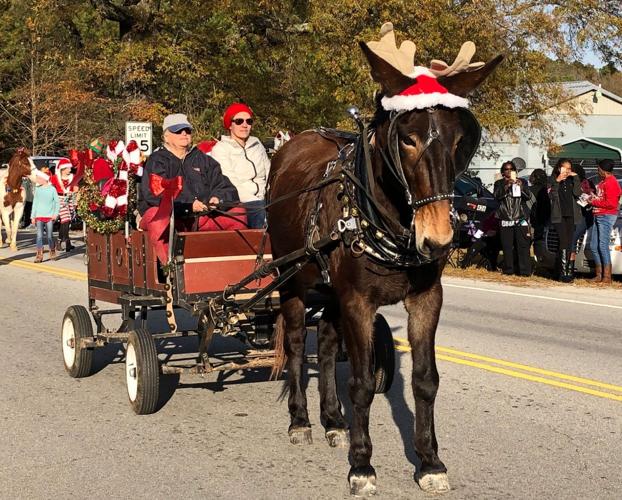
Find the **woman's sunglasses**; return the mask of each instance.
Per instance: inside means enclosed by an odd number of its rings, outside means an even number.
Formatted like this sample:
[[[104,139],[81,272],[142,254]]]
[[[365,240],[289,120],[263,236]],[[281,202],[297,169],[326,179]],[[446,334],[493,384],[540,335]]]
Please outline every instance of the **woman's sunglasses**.
[[[188,128],[184,128],[177,131],[170,131],[174,134],[178,135],[184,132],[188,135],[191,135],[192,133],[192,129]]]
[[[252,118],[242,119],[244,118],[237,118],[232,120],[233,123],[239,126],[243,124],[245,122],[250,126],[252,126],[254,122],[254,119]]]

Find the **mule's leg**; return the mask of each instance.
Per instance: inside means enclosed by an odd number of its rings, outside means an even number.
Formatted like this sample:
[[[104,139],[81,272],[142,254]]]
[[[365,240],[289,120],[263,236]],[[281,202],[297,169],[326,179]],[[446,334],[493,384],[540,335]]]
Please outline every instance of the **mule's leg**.
[[[341,410],[341,404],[337,395],[336,376],[336,357],[339,349],[340,337],[336,328],[336,323],[338,319],[338,311],[336,307],[330,305],[325,307],[318,329],[319,384],[321,415],[321,420],[325,430],[326,439],[331,447],[346,447],[349,443],[347,424]]]
[[[342,319],[341,324],[351,366],[351,375],[349,381],[349,392],[353,407],[352,423],[350,433],[350,454],[351,468],[348,475],[351,495],[367,496],[376,494],[376,474],[370,463],[372,452],[372,445],[369,433],[369,414],[375,391],[375,379],[373,371],[372,354],[372,334],[375,309],[361,295],[342,299],[340,310]]]
[[[23,215],[24,206],[23,203],[18,203],[13,209],[13,219],[11,227],[11,242],[10,249],[16,251],[17,249],[17,234],[22,215]]]
[[[439,384],[439,378],[435,360],[434,342],[443,299],[441,282],[436,282],[424,291],[409,294],[404,301],[408,316],[408,335],[412,351],[413,368],[412,381],[416,412],[415,449],[421,461],[421,468],[416,478],[419,485],[425,492],[442,493],[450,489],[445,466],[438,457],[438,445],[435,434],[434,421],[434,403]]]
[[[305,308],[303,300],[297,295],[291,295],[284,291],[282,295],[281,310],[284,320],[285,335],[284,344],[287,361],[287,367],[289,387],[288,405],[290,414],[290,424],[288,432],[292,444],[312,444],[311,426],[308,416],[306,395],[302,382],[302,371],[305,343]]]

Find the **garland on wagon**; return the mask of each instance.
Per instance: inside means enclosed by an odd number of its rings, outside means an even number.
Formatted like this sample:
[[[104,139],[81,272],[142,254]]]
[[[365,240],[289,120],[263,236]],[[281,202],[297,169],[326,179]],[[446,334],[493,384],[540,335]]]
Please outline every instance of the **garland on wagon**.
[[[129,214],[134,212],[136,201],[136,178],[142,176],[143,160],[139,147],[135,141],[131,141],[126,145],[121,141],[110,141],[105,148],[105,157],[103,140],[96,139],[83,151],[72,150],[69,155],[76,169],[84,171],[84,181],[80,193],[78,204],[78,213],[88,227],[101,234],[109,234],[121,230],[124,226]]]

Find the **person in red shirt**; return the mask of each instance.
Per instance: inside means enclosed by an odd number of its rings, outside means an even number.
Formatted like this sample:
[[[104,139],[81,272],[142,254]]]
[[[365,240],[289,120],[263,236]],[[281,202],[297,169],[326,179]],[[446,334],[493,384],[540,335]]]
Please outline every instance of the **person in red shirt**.
[[[614,162],[608,158],[598,163],[598,171],[601,181],[596,187],[596,194],[590,199],[593,207],[594,223],[590,245],[594,257],[596,275],[591,281],[596,283],[611,284],[612,280],[612,268],[609,244],[612,228],[618,216],[620,198],[622,191],[617,179],[612,173],[614,166]]]

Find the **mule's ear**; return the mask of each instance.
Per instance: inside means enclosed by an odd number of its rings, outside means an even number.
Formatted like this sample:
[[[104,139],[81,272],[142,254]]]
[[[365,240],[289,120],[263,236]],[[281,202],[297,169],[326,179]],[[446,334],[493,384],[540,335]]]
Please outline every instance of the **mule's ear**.
[[[383,93],[389,97],[397,94],[414,83],[416,80],[405,75],[393,66],[377,55],[368,47],[366,43],[361,41],[359,44],[370,66],[372,79],[381,85]]]
[[[438,78],[438,82],[446,88],[451,93],[458,96],[465,97],[478,87],[492,72],[503,59],[503,55],[498,55],[479,69],[474,71],[458,73],[452,76]]]

